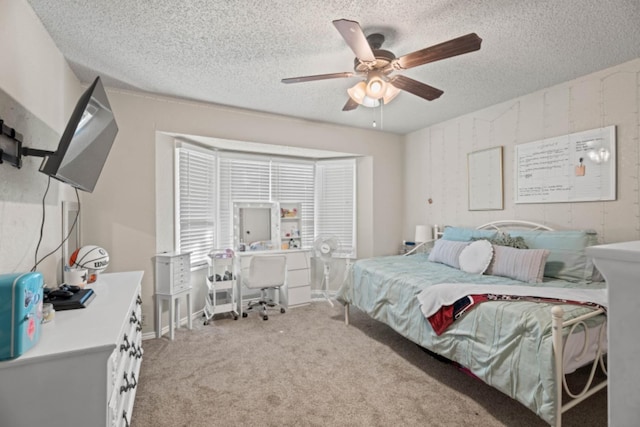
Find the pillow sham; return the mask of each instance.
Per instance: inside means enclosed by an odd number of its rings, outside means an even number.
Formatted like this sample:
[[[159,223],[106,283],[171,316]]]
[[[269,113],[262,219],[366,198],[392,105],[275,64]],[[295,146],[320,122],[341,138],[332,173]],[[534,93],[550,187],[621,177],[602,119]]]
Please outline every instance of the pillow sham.
[[[443,240],[460,241],[464,241],[468,242],[475,238],[480,239],[492,239],[497,235],[497,231],[493,230],[479,230],[470,228],[458,227],[447,226],[444,230],[442,237]]]
[[[440,239],[435,241],[433,249],[430,251],[428,259],[430,261],[445,264],[458,269],[460,268],[459,260],[460,254],[469,243],[469,242],[452,241]]]
[[[462,250],[459,257],[459,264],[462,271],[473,274],[483,274],[492,260],[493,256],[493,248],[491,243],[486,240],[478,240],[471,243]]]
[[[486,274],[506,277],[530,283],[541,283],[543,279],[545,268],[545,264],[551,251],[544,249],[518,249],[505,246],[493,245],[493,259],[486,271]]]
[[[597,236],[594,230],[568,230],[550,231],[510,230],[510,235],[514,237],[522,237],[529,248],[534,249],[548,249],[550,252],[546,263],[544,275],[548,277],[556,278],[574,282],[579,281],[593,281],[594,266],[592,261],[586,254],[585,247],[597,244]]]

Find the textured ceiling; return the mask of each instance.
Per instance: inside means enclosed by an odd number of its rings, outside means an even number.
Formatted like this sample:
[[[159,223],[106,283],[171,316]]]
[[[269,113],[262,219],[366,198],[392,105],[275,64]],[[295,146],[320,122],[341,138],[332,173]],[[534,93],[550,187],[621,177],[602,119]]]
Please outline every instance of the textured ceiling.
[[[100,74],[106,85],[356,127],[370,128],[374,119],[384,131],[402,134],[614,65],[640,57],[640,0],[465,0],[349,0],[266,1],[262,0],[217,1],[211,0],[27,0],[31,5],[79,78],[88,83]],[[366,34],[379,31],[387,38],[382,47],[400,56],[472,32],[483,38],[481,50],[407,70],[401,73],[445,91],[439,99],[428,102],[405,91],[382,109],[359,108],[348,113],[341,110],[347,99],[346,89],[359,81],[355,77],[285,85],[279,81],[286,77],[352,71],[354,55],[333,25],[332,20],[343,18],[358,21]]]

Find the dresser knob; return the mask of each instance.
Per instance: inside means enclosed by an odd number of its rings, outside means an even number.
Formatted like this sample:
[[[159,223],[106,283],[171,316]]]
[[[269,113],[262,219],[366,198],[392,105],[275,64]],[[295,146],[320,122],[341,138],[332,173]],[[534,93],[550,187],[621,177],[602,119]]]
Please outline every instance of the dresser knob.
[[[130,384],[127,377],[127,373],[124,373],[123,377],[126,384],[127,385],[122,385],[120,388],[120,394],[121,394],[129,390],[130,386]]]
[[[137,386],[137,382],[135,376],[135,375],[133,372],[131,375],[133,383],[129,385],[130,389],[136,388],[135,387]]]
[[[121,352],[123,352],[129,350],[130,346],[127,335],[125,333],[124,336],[123,340],[126,345],[125,344],[121,344],[120,348]]]

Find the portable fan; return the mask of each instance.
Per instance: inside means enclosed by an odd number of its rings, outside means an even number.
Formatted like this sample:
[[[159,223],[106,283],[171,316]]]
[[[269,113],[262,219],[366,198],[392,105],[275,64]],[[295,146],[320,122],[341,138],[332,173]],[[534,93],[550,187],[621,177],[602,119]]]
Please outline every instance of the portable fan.
[[[329,298],[328,291],[330,279],[331,265],[333,261],[333,253],[339,248],[339,240],[333,236],[318,236],[314,242],[314,250],[316,258],[320,259],[323,264],[323,279],[321,288],[328,302],[333,306],[333,304]]]

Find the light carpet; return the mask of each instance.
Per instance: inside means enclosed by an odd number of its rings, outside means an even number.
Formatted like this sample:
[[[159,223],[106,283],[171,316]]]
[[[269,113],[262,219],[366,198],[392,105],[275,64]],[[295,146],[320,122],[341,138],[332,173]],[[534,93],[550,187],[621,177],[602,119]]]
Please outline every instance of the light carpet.
[[[433,357],[383,324],[352,308],[350,326],[345,326],[342,305],[331,306],[325,301],[315,301],[309,306],[293,308],[283,315],[274,311],[266,322],[256,312],[236,321],[227,315],[218,315],[207,327],[199,320],[194,322],[194,330],[178,329],[174,342],[165,337],[143,341],[144,354],[133,415],[132,427],[223,426],[418,426],[543,426],[548,425],[523,405],[480,381]],[[563,418],[563,426],[607,426],[606,390],[602,390],[586,402],[567,412]]]

